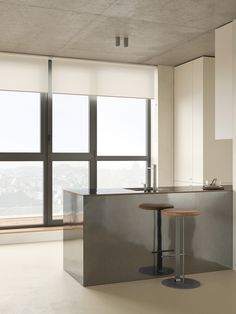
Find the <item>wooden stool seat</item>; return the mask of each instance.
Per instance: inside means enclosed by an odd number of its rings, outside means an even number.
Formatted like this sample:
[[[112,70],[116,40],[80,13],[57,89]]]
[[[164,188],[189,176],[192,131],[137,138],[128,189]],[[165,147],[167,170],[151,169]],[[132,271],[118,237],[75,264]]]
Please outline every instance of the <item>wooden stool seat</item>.
[[[170,204],[166,204],[154,203],[144,203],[139,205],[139,208],[146,210],[162,210],[170,208],[173,208],[174,206]]]
[[[165,216],[176,217],[183,216],[181,217],[192,216],[196,216],[200,215],[200,211],[196,209],[187,209],[179,208],[176,208],[172,209],[164,209],[162,212],[162,214],[167,215]]]

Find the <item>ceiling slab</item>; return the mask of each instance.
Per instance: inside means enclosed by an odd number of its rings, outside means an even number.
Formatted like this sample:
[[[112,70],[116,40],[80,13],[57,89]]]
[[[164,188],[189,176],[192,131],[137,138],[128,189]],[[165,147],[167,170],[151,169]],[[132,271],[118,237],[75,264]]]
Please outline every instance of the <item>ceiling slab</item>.
[[[214,56],[214,31],[210,31],[190,41],[185,42],[181,46],[177,45],[177,46],[149,59],[144,58],[143,60],[140,60],[141,63],[150,64],[150,65],[154,64],[171,65],[173,66],[181,64],[194,59],[201,56]]]
[[[72,0],[68,1],[62,0],[0,0],[0,51],[7,52],[37,54],[108,61],[133,63],[177,65],[203,55],[214,55],[214,29],[233,20],[236,16],[236,0],[223,1],[219,0],[121,0]],[[115,47],[115,39],[117,35],[129,37],[129,48]]]
[[[0,2],[4,2],[6,3],[24,7],[32,7],[50,9],[64,11],[71,11],[79,13],[100,14],[101,14],[112,5],[115,4],[116,0],[99,0],[97,1],[91,0],[39,0],[1,0]]]
[[[112,56],[116,56],[116,58],[122,57],[123,61],[127,56],[127,61],[132,59],[132,55],[136,55],[145,56],[146,59],[152,57],[158,51],[162,53],[169,50],[174,45],[178,45],[179,41],[186,41],[201,34],[199,30],[190,29],[183,26],[180,26],[173,28],[166,24],[149,22],[141,23],[136,20],[131,20],[125,23],[122,18],[105,18],[103,17],[91,24],[88,28],[84,29],[69,42],[66,45],[63,50],[78,50],[81,48],[93,51],[95,48],[98,59],[105,52],[110,51]],[[124,48],[121,42],[121,47],[115,48],[115,40],[114,35],[129,36],[129,48]],[[87,40],[92,32],[93,36],[93,41]]]
[[[117,17],[121,17],[129,19],[136,19],[142,21],[157,22],[175,26],[185,26],[189,28],[199,29],[203,31],[207,31],[234,19],[236,12],[236,1],[234,0],[221,1],[213,0],[156,0],[158,1],[148,0],[143,1],[137,0],[128,1],[126,0],[117,0],[114,4],[107,9],[103,14],[106,16]]]

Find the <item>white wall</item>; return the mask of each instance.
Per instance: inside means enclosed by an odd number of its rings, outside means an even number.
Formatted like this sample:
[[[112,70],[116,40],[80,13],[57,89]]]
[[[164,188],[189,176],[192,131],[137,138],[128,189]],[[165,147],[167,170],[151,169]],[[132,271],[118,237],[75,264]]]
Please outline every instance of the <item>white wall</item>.
[[[173,152],[174,139],[173,129],[174,105],[173,107],[174,97],[174,68],[170,66],[163,66],[159,65],[158,68],[158,186],[173,186],[173,163],[174,165],[173,157],[174,153]]]
[[[236,19],[233,23],[233,258],[233,262],[234,268],[236,271]]]

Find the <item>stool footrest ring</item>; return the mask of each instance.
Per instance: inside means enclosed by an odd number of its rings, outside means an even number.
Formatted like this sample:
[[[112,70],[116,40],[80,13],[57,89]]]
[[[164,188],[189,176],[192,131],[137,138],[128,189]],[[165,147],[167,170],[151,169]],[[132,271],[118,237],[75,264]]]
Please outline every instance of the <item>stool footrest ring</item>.
[[[156,254],[168,252],[173,252],[176,250],[171,249],[169,250],[164,250],[152,251],[153,254]]]
[[[175,254],[171,254],[173,255],[167,255],[161,257],[163,258],[175,258]]]

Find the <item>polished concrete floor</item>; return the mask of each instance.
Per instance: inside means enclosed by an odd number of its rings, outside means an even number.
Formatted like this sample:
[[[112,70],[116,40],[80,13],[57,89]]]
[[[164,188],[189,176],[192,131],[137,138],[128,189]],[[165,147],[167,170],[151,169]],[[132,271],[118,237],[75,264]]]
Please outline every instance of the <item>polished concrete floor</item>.
[[[99,314],[193,314],[236,314],[236,271],[223,271],[212,273],[207,273],[193,276],[202,281],[202,285],[199,289],[182,291],[168,288],[161,285],[161,280],[157,279],[84,288],[62,270],[62,242],[56,242],[46,243],[11,245],[0,246],[0,314]]]

